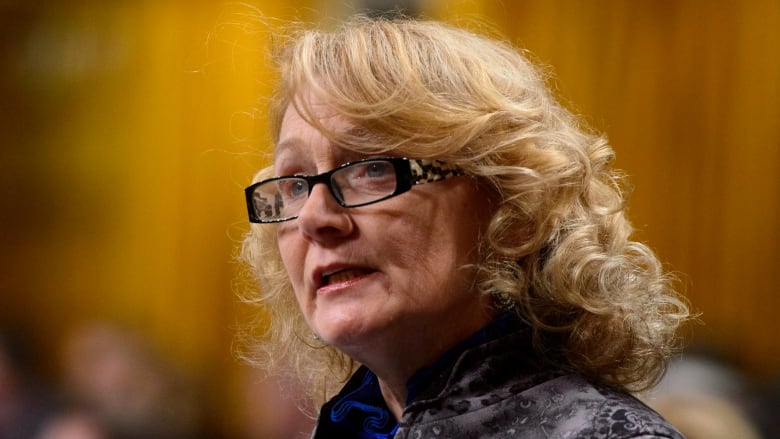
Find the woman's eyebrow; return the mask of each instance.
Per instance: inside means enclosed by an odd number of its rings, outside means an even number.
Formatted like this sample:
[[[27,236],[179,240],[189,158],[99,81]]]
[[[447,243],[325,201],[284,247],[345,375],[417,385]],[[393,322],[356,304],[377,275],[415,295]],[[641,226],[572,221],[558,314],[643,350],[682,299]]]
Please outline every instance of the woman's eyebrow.
[[[274,147],[274,155],[273,157],[274,161],[284,152],[288,150],[293,149],[300,151],[305,150],[305,144],[302,139],[296,136],[295,136],[284,139]],[[368,132],[365,128],[357,125],[352,125],[342,132],[348,137],[357,138],[366,137]]]
[[[297,137],[292,137],[287,139],[286,139],[279,143],[274,147],[274,162],[281,154],[281,153],[291,149],[296,149],[300,150],[302,146],[302,141]]]

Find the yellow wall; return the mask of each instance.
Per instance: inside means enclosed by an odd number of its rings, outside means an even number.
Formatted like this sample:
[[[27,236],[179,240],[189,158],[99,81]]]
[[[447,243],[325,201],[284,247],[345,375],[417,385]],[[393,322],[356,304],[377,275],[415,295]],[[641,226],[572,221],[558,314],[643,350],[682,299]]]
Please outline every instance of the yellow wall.
[[[233,260],[238,242],[248,227],[242,191],[263,161],[265,122],[255,111],[270,91],[268,67],[263,58],[275,22],[312,16],[308,1],[262,1],[258,10],[211,1],[69,2],[45,6],[23,1],[0,6],[0,182],[2,194],[0,273],[0,337],[10,332],[22,334],[38,368],[55,379],[60,372],[60,351],[74,330],[93,322],[108,322],[141,337],[196,384],[212,407],[209,415],[218,419],[239,396],[229,386],[236,360],[232,359],[231,346],[240,312],[232,282],[236,268]],[[267,25],[249,26],[254,16],[263,17]]]
[[[239,310],[231,282],[236,267],[230,262],[246,224],[241,190],[263,161],[265,122],[250,114],[270,88],[262,50],[268,45],[268,28],[251,29],[233,25],[248,10],[204,0],[189,2],[71,2],[43,7],[25,1],[0,6],[0,131],[0,186],[3,207],[0,216],[0,329],[14,327],[29,333],[40,356],[53,360],[62,338],[75,327],[92,320],[110,320],[139,333],[199,380],[218,376],[205,387],[221,388],[221,376],[232,367],[229,349]],[[523,1],[513,2],[428,0],[427,15],[479,27],[482,20],[553,68],[560,94],[595,127],[608,133],[618,153],[617,166],[629,172],[635,187],[630,213],[643,240],[647,240],[685,281],[689,298],[705,324],[690,327],[696,341],[716,344],[752,372],[765,376],[780,369],[780,343],[774,323],[780,280],[778,223],[780,203],[780,4],[775,1]],[[295,17],[316,19],[327,2],[255,1],[272,26]]]

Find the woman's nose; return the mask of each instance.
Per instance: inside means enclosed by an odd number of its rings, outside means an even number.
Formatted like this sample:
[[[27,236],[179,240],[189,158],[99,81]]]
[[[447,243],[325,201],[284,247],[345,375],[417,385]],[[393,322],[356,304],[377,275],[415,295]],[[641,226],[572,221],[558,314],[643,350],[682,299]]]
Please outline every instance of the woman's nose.
[[[341,206],[325,184],[315,184],[308,198],[305,202],[298,215],[298,225],[302,233],[311,240],[322,242],[346,236],[352,232],[354,226],[346,208]]]

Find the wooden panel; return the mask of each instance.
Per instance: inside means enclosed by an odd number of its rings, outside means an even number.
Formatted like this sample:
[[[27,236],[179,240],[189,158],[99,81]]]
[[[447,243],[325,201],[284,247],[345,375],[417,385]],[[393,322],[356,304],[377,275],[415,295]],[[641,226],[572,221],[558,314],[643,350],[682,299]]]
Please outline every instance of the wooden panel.
[[[265,55],[272,27],[299,14],[310,2],[262,1],[258,10],[219,2],[108,2],[82,1],[40,6],[28,2],[4,3],[0,8],[0,131],[0,179],[3,203],[0,225],[3,249],[0,260],[0,336],[12,330],[23,335],[38,366],[53,379],[59,372],[59,352],[74,330],[94,322],[107,322],[137,335],[192,383],[195,391],[211,394],[202,400],[217,400],[208,417],[219,418],[240,395],[224,393],[234,361],[230,352],[236,324],[238,300],[232,287],[235,267],[232,260],[239,240],[248,227],[243,206],[243,188],[264,160],[266,149],[265,122],[256,110],[270,91]]]

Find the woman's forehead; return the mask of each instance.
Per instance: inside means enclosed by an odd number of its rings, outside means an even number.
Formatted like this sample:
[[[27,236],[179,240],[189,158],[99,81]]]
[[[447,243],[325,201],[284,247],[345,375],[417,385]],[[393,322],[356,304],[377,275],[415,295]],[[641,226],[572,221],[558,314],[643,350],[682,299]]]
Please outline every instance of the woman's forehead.
[[[312,140],[324,141],[329,144],[334,141],[339,144],[331,146],[346,150],[351,149],[335,139],[360,139],[365,138],[367,134],[365,128],[357,125],[349,120],[330,106],[318,100],[309,100],[304,103],[305,107],[289,105],[283,118],[277,144],[274,147],[274,160],[289,154],[305,154],[311,152]]]

